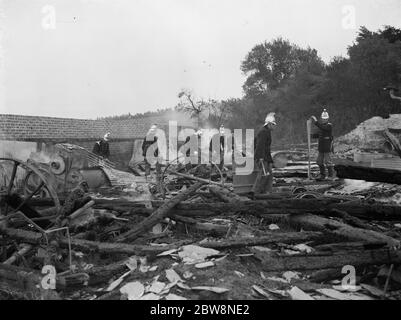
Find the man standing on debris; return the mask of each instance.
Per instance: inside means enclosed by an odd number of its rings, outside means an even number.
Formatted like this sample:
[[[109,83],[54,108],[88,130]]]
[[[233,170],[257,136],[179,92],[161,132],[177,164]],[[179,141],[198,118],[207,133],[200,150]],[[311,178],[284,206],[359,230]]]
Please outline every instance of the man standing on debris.
[[[254,154],[255,168],[258,170],[256,179],[252,188],[250,195],[251,198],[253,198],[255,194],[260,194],[266,192],[272,192],[273,178],[273,160],[271,154],[271,132],[274,128],[276,126],[275,113],[269,113],[266,118],[263,126],[258,132],[254,140]]]
[[[110,131],[109,133],[106,133],[102,139],[96,142],[93,148],[93,153],[103,158],[104,158],[108,159],[110,155],[109,144]]]
[[[334,179],[334,168],[333,164],[331,160],[331,154],[333,151],[333,144],[332,125],[329,121],[329,115],[325,108],[322,113],[319,122],[315,116],[312,116],[311,118],[314,124],[318,127],[318,131],[317,135],[318,139],[318,154],[317,163],[319,167],[320,171],[320,175],[317,180],[321,181],[326,179],[326,166],[328,170],[328,176],[330,179]]]
[[[150,174],[151,164],[148,158],[147,152],[151,145],[154,150],[153,157],[157,159],[159,154],[159,151],[157,143],[158,139],[156,135],[157,131],[157,125],[153,124],[148,131],[144,140],[142,144],[142,153],[144,158],[145,164],[145,176],[149,176]],[[157,174],[161,173],[161,169],[160,165],[158,161],[156,161],[156,172]]]
[[[214,135],[213,136],[210,142],[209,146],[209,150],[211,157],[211,162],[218,162],[219,169],[223,169],[224,165],[225,142],[225,129],[223,124],[221,124],[219,130],[219,132]]]

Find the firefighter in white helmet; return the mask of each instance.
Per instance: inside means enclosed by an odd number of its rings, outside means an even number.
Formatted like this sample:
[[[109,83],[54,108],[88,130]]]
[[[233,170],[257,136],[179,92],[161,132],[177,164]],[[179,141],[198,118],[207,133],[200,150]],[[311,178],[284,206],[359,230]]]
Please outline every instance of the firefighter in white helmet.
[[[329,121],[329,115],[326,109],[324,109],[319,120],[319,122],[315,116],[310,117],[312,118],[314,124],[319,128],[317,135],[318,141],[318,151],[319,153],[316,161],[319,167],[320,171],[320,175],[318,180],[326,180],[326,167],[328,172],[328,176],[330,179],[334,179],[334,167],[331,158],[331,154],[333,151],[333,144],[332,125]]]
[[[257,176],[249,196],[253,198],[255,194],[261,194],[267,192],[272,192],[273,180],[273,160],[271,154],[271,144],[272,140],[271,135],[272,130],[275,128],[276,124],[275,113],[271,112],[266,116],[264,125],[258,132],[254,140],[254,156],[255,166],[258,170]]]

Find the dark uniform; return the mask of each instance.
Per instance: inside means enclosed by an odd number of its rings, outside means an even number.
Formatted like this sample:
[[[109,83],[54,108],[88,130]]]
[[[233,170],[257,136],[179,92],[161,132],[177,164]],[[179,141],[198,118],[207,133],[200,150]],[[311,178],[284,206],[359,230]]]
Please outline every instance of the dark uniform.
[[[333,141],[332,128],[332,124],[328,122],[322,123],[318,121],[314,121],[314,124],[319,128],[318,135],[318,149],[319,155],[318,153],[317,163],[320,169],[321,178],[326,178],[326,166],[327,168],[329,177],[333,177],[334,172],[333,165],[331,158],[331,154],[333,151]]]
[[[266,190],[270,192],[272,189],[273,177],[272,172],[272,168],[273,160],[271,154],[271,130],[265,125],[258,131],[257,135],[254,140],[254,155],[255,167],[258,171],[257,176],[252,189],[252,193],[264,193]],[[264,169],[268,175],[266,179],[264,179],[265,175]]]
[[[209,150],[211,157],[211,162],[215,163],[219,163],[219,168],[222,169],[224,165],[224,161],[225,143],[225,136],[220,133],[216,133],[212,138],[210,142],[209,149]],[[215,151],[215,153],[212,152]]]
[[[146,136],[148,137],[145,137],[143,142],[142,145],[143,156],[145,161],[145,175],[149,175],[150,171],[151,165],[147,158],[147,152],[150,146],[156,143],[156,145],[158,140],[157,136],[154,136],[152,140],[150,136]],[[157,160],[156,165],[156,170],[157,174],[161,173],[161,168],[159,163]],[[156,159],[158,157],[159,153],[158,147],[156,147],[156,148],[153,155]]]
[[[109,146],[109,145],[108,141],[102,139],[98,141],[97,141],[94,146],[92,152],[95,154],[108,159],[110,155]]]

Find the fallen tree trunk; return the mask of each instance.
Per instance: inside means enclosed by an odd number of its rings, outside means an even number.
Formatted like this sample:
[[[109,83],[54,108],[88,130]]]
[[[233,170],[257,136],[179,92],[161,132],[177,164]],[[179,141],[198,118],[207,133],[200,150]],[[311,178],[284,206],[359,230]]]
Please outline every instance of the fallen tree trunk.
[[[5,261],[4,260],[4,264],[8,264],[10,265],[17,261],[18,260],[26,254],[32,250],[33,246],[29,244],[24,244],[20,250],[12,255],[12,256]]]
[[[171,199],[164,203],[150,216],[144,220],[139,223],[136,227],[130,230],[116,238],[116,241],[119,242],[131,241],[135,239],[145,232],[150,229],[156,224],[167,216],[170,210],[179,203],[187,198],[203,184],[200,182],[193,185],[186,190],[180,193]]]
[[[336,209],[332,209],[331,211],[333,214],[333,215],[341,218],[348,224],[355,227],[368,230],[373,230],[373,228],[356,217],[350,215],[346,212],[341,210]]]
[[[349,252],[337,253],[327,255],[318,254],[320,255],[301,255],[281,256],[258,253],[254,255],[261,260],[261,266],[264,271],[304,270],[330,269],[339,268],[340,272],[345,265],[351,265],[355,267],[370,265],[393,264],[401,263],[401,252],[396,250],[384,249],[378,250],[353,251]]]
[[[191,241],[182,241],[172,245],[162,246],[136,245],[121,243],[114,243],[100,242],[71,238],[71,244],[72,248],[87,252],[96,252],[112,254],[146,255],[155,255],[169,249],[173,249],[185,244],[191,243]],[[40,244],[43,238],[42,234],[34,232],[17,229],[6,228],[0,232],[0,233],[17,240],[32,244]],[[61,247],[68,248],[68,238],[60,238],[59,243]]]
[[[295,215],[289,217],[288,222],[293,225],[299,226],[307,230],[318,230],[329,231],[334,234],[340,236],[350,239],[354,240],[370,242],[386,242],[390,246],[400,246],[400,241],[398,240],[375,231],[352,227],[348,225],[335,220],[333,220],[318,216],[309,214],[304,215]]]
[[[237,248],[249,246],[254,246],[270,244],[275,243],[295,243],[320,239],[323,237],[323,233],[319,232],[289,232],[287,233],[272,233],[266,236],[254,238],[248,238],[230,239],[219,241],[211,241],[203,242],[199,243],[200,246],[208,248],[218,249]]]
[[[326,199],[287,199],[260,201],[250,201],[231,203],[198,203],[182,202],[172,209],[168,215],[186,216],[193,217],[202,217],[218,215],[231,215],[239,213],[260,216],[275,214],[297,214],[310,213],[327,215],[331,214],[331,210],[335,209],[347,212],[349,215],[364,219],[383,220],[401,220],[401,206],[384,204],[370,204],[359,201],[351,201],[341,202],[340,198],[334,197]],[[113,203],[108,204],[104,199],[94,206],[97,208],[108,209],[123,212],[130,212],[130,214],[136,214],[149,215],[151,210],[146,209],[144,203],[125,202],[119,206]],[[157,208],[163,204],[163,201],[152,201],[152,205]]]
[[[348,179],[352,179],[368,181],[373,182],[382,182],[392,184],[396,184],[401,185],[401,171],[397,170],[381,168],[369,167],[361,165],[352,161],[344,160],[337,160],[335,165],[335,169],[339,178]]]

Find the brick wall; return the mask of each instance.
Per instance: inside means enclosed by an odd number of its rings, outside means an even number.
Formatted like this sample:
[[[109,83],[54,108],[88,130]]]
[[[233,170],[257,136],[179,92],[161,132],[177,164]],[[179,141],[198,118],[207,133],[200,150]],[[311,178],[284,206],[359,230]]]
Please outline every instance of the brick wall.
[[[145,136],[151,124],[156,123],[168,133],[167,126],[169,120],[173,120],[177,121],[179,126],[184,127],[193,127],[194,123],[188,116],[175,112],[173,112],[166,116],[149,117],[138,119],[112,120],[92,120],[65,118],[0,114],[0,140],[17,141],[33,141],[51,143],[65,142],[79,145],[91,151],[93,147],[94,142],[102,137],[107,132],[111,133],[110,149],[112,155],[110,159],[124,165],[128,164],[133,152],[134,140],[141,139]]]

